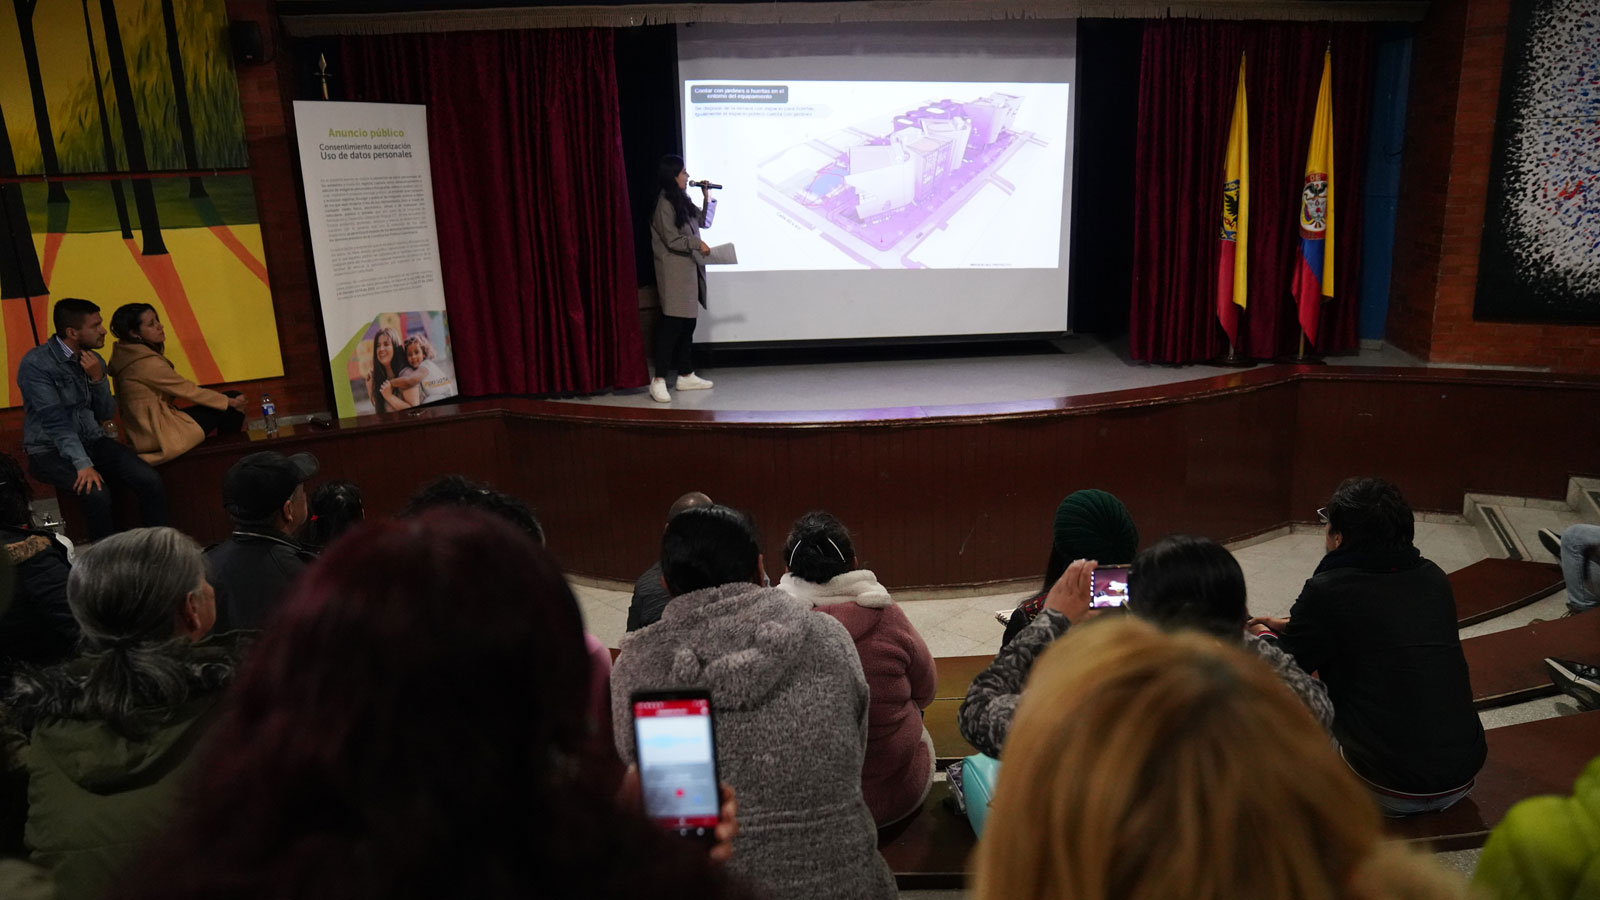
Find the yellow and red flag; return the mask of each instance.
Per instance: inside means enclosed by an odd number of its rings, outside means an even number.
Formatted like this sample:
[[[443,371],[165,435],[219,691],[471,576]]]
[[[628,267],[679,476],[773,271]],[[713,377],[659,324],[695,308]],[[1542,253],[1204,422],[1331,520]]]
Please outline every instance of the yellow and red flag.
[[[1230,127],[1223,179],[1223,195],[1216,304],[1218,318],[1231,343],[1237,345],[1238,311],[1246,307],[1248,272],[1247,266],[1249,183],[1247,103],[1245,81],[1245,58],[1242,54]]]
[[[1334,243],[1334,183],[1333,128],[1331,101],[1331,48],[1326,50],[1307,160],[1299,214],[1300,234],[1300,254],[1293,291],[1297,302],[1299,322],[1307,340],[1312,346],[1317,346],[1321,301],[1334,295],[1335,250]]]

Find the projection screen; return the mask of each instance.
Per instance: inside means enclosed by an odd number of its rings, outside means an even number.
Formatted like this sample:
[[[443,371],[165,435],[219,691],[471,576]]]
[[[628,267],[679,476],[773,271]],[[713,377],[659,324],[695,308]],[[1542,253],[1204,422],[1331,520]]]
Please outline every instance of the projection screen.
[[[708,244],[734,243],[738,264],[708,267],[709,308],[701,314],[696,340],[710,344],[1063,333],[1067,328],[1067,285],[1075,106],[1075,25],[1074,21],[984,23],[894,23],[829,27],[692,25],[678,27],[680,94],[686,166],[691,177],[720,183],[715,221],[702,237]]]

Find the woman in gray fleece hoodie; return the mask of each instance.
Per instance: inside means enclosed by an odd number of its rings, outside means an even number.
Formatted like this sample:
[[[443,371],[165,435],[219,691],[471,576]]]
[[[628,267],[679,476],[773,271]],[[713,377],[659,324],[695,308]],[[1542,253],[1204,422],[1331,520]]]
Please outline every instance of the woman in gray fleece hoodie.
[[[663,574],[673,598],[657,623],[625,636],[612,675],[612,707],[619,752],[626,763],[635,763],[630,697],[638,690],[693,687],[709,689],[715,717],[721,778],[733,787],[739,800],[739,825],[729,870],[775,900],[875,900],[897,896],[893,876],[876,849],[876,828],[861,791],[860,777],[866,748],[868,689],[851,637],[843,626],[777,589],[751,582],[765,581],[758,540],[748,518],[735,510],[714,505],[685,511],[672,519],[663,538]]]

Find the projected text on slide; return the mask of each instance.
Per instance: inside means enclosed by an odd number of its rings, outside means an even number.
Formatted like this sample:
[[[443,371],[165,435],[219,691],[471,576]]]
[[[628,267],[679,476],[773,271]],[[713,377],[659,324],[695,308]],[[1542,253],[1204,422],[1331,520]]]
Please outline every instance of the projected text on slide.
[[[723,271],[910,269],[1054,269],[1059,267],[1070,89],[1066,83],[692,80],[684,82],[686,163],[692,176],[724,183],[716,226],[738,243],[739,263]]]

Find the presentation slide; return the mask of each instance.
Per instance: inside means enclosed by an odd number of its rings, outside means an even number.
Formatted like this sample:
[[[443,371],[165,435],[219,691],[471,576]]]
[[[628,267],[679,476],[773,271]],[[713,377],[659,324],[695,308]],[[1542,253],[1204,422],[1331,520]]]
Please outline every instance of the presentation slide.
[[[1069,85],[977,82],[691,81],[684,84],[686,160],[727,186],[720,193],[718,229],[737,242],[739,261],[726,272],[894,269],[1056,268],[1060,262],[1061,207],[1067,147]]]
[[[708,303],[694,335],[699,342],[756,344],[824,340],[862,340],[1064,333],[1068,322],[1068,267],[1075,106],[1075,22],[881,23],[840,26],[680,26],[678,33],[684,159],[691,179],[718,182],[716,218],[701,237],[710,245],[734,244],[738,262],[707,267]]]

